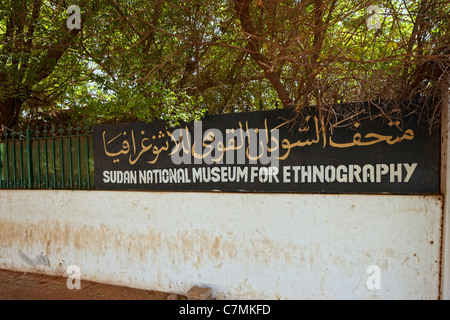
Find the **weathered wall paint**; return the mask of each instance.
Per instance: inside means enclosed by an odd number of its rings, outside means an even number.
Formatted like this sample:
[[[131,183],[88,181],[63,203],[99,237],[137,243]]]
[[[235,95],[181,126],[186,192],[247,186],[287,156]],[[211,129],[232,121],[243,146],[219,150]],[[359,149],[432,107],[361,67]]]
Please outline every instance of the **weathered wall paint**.
[[[212,287],[216,298],[221,299],[435,299],[439,297],[442,201],[442,196],[341,195],[209,193],[113,192],[50,191],[2,190],[0,194],[0,268],[68,276],[64,272],[69,265],[78,265],[81,270],[81,286],[83,279],[132,287],[183,293],[195,285]],[[366,283],[369,276],[366,269],[371,265],[379,265],[381,272],[381,289],[368,290]],[[19,252],[36,261],[49,261],[49,266],[37,263],[33,266],[22,259]]]

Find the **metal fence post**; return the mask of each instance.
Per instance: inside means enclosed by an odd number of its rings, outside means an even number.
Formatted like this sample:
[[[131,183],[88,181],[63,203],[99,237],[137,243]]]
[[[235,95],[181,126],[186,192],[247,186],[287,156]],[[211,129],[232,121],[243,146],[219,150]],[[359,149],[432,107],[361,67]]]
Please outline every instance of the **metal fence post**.
[[[81,156],[80,133],[80,129],[81,129],[78,122],[77,123],[76,129],[77,145],[77,149],[78,171],[78,187],[80,190],[82,186],[81,179]]]
[[[58,131],[60,134],[60,150],[61,162],[60,166],[61,178],[61,189],[63,189],[65,188],[64,175],[64,138],[63,140],[64,131],[62,125],[60,125],[60,129]]]
[[[21,188],[25,188],[27,187],[25,183],[24,174],[24,167],[23,162],[24,164],[23,157],[23,143],[24,137],[26,141],[26,132],[23,132],[21,129],[18,133],[19,149],[19,154],[20,174],[20,181],[18,181],[18,186]],[[24,136],[25,133],[25,138]]]
[[[6,182],[5,184],[6,188],[9,188],[9,160],[8,143],[8,132],[6,131],[4,132],[5,138],[5,150],[6,174]]]
[[[45,161],[45,185],[44,183],[45,188],[49,188],[49,179],[48,158],[48,154],[47,135],[47,129],[45,126],[43,131],[44,139],[44,143]]]
[[[31,189],[32,189],[32,156],[31,150],[30,135],[30,128],[28,125],[26,132],[26,140],[27,156],[27,160],[28,180],[28,188]]]
[[[40,148],[39,133],[39,129],[36,125],[36,129],[34,133],[36,138],[34,139],[36,142],[36,148],[37,172],[37,182],[36,184],[38,189],[42,188],[41,187],[41,165]]]
[[[16,160],[16,150],[15,146],[16,142],[14,138],[15,133],[13,130],[11,134],[12,148],[12,158],[13,162],[12,166],[13,172],[13,182],[12,187],[15,188],[16,188],[17,184],[16,165],[17,161]]]
[[[56,156],[55,151],[56,153],[55,137],[56,133],[54,125],[53,124],[51,128],[52,144],[52,156],[53,174],[53,179],[52,188],[55,189],[57,188],[56,171]]]
[[[89,157],[89,137],[88,133],[89,131],[89,127],[87,123],[86,124],[85,128],[86,138],[86,157],[87,175],[87,188],[90,189],[90,179],[89,164],[90,166]]]
[[[2,157],[3,145],[0,139],[0,189],[2,188],[3,184],[2,166]]]

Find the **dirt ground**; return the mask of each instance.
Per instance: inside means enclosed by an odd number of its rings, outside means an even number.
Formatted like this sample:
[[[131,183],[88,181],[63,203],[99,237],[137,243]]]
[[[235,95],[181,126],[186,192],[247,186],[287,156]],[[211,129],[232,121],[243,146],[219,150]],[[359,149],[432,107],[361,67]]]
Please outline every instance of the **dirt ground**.
[[[6,270],[0,270],[0,300],[169,300],[185,300],[186,296],[178,295],[174,298],[173,294],[169,297],[171,293],[130,288],[121,286],[117,286],[86,281],[81,280],[81,289],[67,289],[67,278],[61,277],[29,273],[17,272]]]

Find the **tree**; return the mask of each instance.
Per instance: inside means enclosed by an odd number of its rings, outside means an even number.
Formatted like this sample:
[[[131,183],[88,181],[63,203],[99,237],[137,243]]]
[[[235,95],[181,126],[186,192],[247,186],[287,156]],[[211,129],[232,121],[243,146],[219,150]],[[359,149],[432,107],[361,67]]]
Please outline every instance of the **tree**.
[[[64,1],[14,1],[14,9],[5,6],[0,24],[4,31],[0,48],[2,60],[1,79],[5,79],[1,95],[1,123],[10,126],[16,122],[21,110],[26,110],[25,118],[40,118],[52,108],[66,111],[74,119],[100,122],[163,119],[173,122],[195,119],[206,113],[236,112],[279,107],[296,108],[300,113],[303,107],[311,105],[328,114],[328,119],[339,116],[349,117],[359,111],[346,107],[344,103],[379,99],[402,100],[409,98],[436,99],[438,88],[449,76],[449,44],[448,7],[445,0],[381,0],[376,3],[379,12],[367,11],[373,1],[339,0],[227,0],[205,1],[140,0],[126,1],[115,0],[78,3],[84,16],[81,32],[71,32],[65,27]],[[435,103],[420,110],[433,122],[439,113],[439,104]],[[382,111],[387,115],[396,111],[398,106],[388,104]],[[373,20],[379,23],[375,29],[369,22]]]
[[[0,49],[0,123],[8,127],[13,126],[18,120],[24,105],[34,99],[43,99],[42,93],[51,87],[49,80],[50,75],[58,68],[63,56],[75,42],[79,29],[68,29],[60,13],[66,9],[62,1],[24,0],[5,1],[0,8],[0,26],[2,30]],[[54,16],[58,17],[55,22]]]
[[[433,97],[432,89],[439,88],[436,83],[448,77],[449,65],[449,42],[448,23],[449,13],[444,1],[379,1],[379,7],[383,11],[379,16],[380,27],[372,30],[368,24],[372,14],[366,10],[371,6],[371,1],[347,1],[325,0],[297,1],[266,1],[234,0],[235,9],[248,43],[248,48],[253,59],[261,68],[276,90],[280,99],[285,105],[289,105],[294,101],[297,109],[312,104],[320,108],[335,107],[337,103],[386,98],[395,98],[404,99],[422,94]]]

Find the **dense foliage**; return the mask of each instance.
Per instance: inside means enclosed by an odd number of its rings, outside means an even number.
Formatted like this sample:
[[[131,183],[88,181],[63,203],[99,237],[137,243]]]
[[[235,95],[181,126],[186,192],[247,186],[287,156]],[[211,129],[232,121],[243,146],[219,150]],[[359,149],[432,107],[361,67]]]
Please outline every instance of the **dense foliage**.
[[[8,127],[24,122],[88,121],[93,122],[164,119],[172,123],[198,118],[207,113],[225,113],[284,107],[301,108],[311,104],[333,116],[351,116],[355,110],[335,107],[341,103],[368,100],[418,98],[435,99],[443,84],[448,84],[450,50],[449,43],[449,6],[446,0],[387,0],[371,1],[341,0],[218,0],[211,1],[133,0],[64,1],[59,0],[3,0],[0,4],[0,123]],[[71,4],[81,8],[81,29],[69,29],[66,23],[70,15],[66,10]],[[434,121],[439,115],[439,103],[435,102],[429,109],[419,111],[427,115],[427,121]],[[382,112],[394,112],[397,107],[393,105]],[[379,11],[367,10],[373,4]]]

